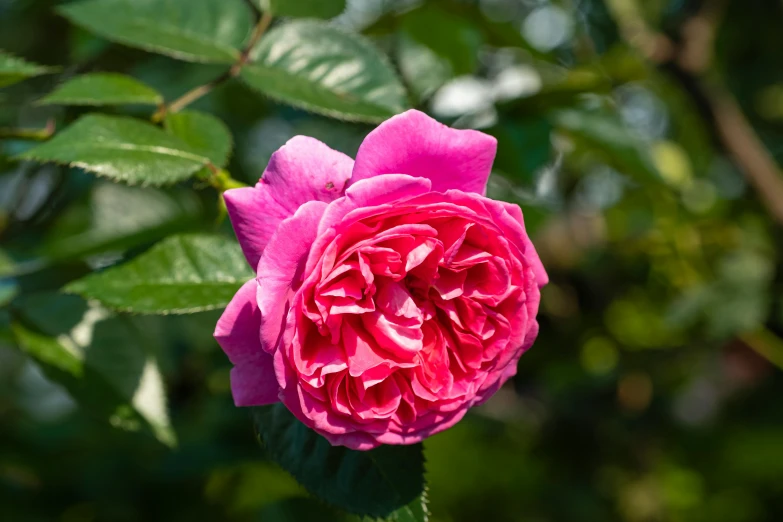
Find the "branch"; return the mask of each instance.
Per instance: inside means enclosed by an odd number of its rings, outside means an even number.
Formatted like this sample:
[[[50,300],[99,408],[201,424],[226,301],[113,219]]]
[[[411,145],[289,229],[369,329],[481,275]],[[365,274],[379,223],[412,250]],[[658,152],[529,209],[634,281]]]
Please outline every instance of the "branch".
[[[671,75],[681,84],[703,111],[703,115],[713,127],[717,138],[758,194],[763,205],[779,224],[783,224],[783,174],[747,119],[733,95],[720,79],[718,73],[712,70],[714,39],[716,30],[725,11],[726,0],[707,1],[702,11],[683,24],[681,32],[682,40],[677,45],[667,37],[650,29],[643,20],[634,3],[608,0],[614,15],[628,44],[640,51],[650,60],[670,71]]]
[[[766,328],[762,326],[758,330],[740,335],[739,339],[745,344],[757,353],[779,368],[783,370],[783,341],[775,334]]]
[[[199,86],[189,91],[169,104],[161,106],[152,116],[152,121],[157,122],[162,121],[168,113],[174,113],[179,111],[210,92],[230,79],[239,75],[243,67],[247,62],[252,51],[270,25],[273,17],[269,12],[265,12],[260,18],[253,30],[251,37],[247,44],[242,51],[239,57],[229,70],[207,83]]]
[[[763,204],[779,224],[783,224],[783,174],[774,159],[753,129],[733,96],[721,88],[715,86],[706,93],[712,107],[716,127],[724,146],[745,175],[751,185],[756,189]]]

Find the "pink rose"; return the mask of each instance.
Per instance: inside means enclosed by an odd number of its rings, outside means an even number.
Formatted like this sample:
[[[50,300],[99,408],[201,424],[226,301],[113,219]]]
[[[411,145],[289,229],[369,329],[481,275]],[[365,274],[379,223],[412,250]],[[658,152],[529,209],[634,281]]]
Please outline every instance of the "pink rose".
[[[531,346],[538,332],[539,289],[548,277],[528,236],[519,207],[483,196],[496,150],[496,139],[476,131],[450,129],[418,111],[408,111],[381,124],[363,141],[355,161],[312,138],[296,136],[275,153],[257,186],[230,190],[224,194],[228,212],[245,255],[258,274],[238,291],[217,324],[215,337],[232,362],[231,389],[238,407],[282,402],[297,418],[336,445],[365,450],[384,444],[413,444],[458,422],[470,407],[483,402],[516,372],[517,359]]]

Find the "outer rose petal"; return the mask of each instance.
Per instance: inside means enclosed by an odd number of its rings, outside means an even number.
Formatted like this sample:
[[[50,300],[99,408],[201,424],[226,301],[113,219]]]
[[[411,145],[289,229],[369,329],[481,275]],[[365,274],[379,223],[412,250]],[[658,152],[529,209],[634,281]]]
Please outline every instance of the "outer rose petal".
[[[257,277],[258,283],[256,297],[261,318],[261,342],[264,350],[270,353],[274,352],[284,321],[284,316],[292,289],[297,286],[297,279],[300,278],[311,246],[316,237],[319,221],[327,205],[319,201],[311,201],[302,205],[293,216],[283,221],[279,226],[276,233],[269,242],[270,247],[264,251],[258,264]]]
[[[260,257],[281,221],[291,216],[304,203],[310,201],[329,202],[341,196],[346,183],[351,175],[353,159],[330,148],[318,140],[303,136],[295,136],[273,154],[261,180],[253,187],[228,190],[223,194],[233,227],[251,268],[256,269]]]
[[[278,402],[279,387],[274,372],[272,356],[262,350],[259,335],[261,324],[261,315],[256,302],[257,283],[254,279],[244,284],[229,304],[217,324],[214,334],[215,338],[235,366],[231,373],[232,394],[237,406],[263,405]]]
[[[241,364],[233,368],[230,375],[232,395],[236,406],[240,407],[247,406],[259,406],[279,402],[279,387],[274,375],[273,360],[272,355],[264,354],[259,359]]]
[[[497,147],[496,139],[479,131],[451,129],[417,110],[410,110],[384,122],[366,137],[357,154],[350,184],[379,175],[395,173],[427,178],[432,181],[432,190],[438,192],[454,189],[484,194]]]

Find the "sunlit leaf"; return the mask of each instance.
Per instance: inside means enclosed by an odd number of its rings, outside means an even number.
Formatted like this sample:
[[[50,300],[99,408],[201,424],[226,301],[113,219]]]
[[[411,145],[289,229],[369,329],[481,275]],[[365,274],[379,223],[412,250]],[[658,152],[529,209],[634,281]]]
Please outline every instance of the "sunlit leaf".
[[[193,62],[233,63],[239,56],[239,51],[250,31],[252,23],[250,7],[242,0],[89,0],[60,6],[57,10],[72,22],[111,41]]]
[[[131,184],[162,185],[184,180],[209,163],[209,158],[194,149],[178,138],[150,124],[132,118],[90,114],[81,118],[50,140],[21,154],[18,158],[43,162],[55,162],[85,169],[96,174]]]
[[[113,73],[94,73],[78,76],[69,80],[60,86],[54,91],[40,100],[38,104],[49,105],[88,105],[92,106],[136,104],[149,105],[159,105],[162,101],[162,96],[152,88],[133,78],[125,75]]]
[[[89,275],[66,286],[65,291],[79,294],[86,298],[95,299],[110,308],[122,311],[147,314],[171,314],[191,313],[225,307],[243,283],[251,279],[253,275],[236,241],[219,236],[203,235],[180,235],[167,238],[132,260],[119,266]]]
[[[60,68],[39,65],[14,56],[4,51],[0,50],[0,87],[8,86],[28,78],[50,73],[57,72]]]
[[[380,121],[404,110],[407,105],[405,90],[385,56],[359,35],[348,33],[327,24],[311,21],[298,21],[279,26],[268,33],[252,53],[252,62],[242,70],[241,76],[247,84],[274,99],[311,111],[342,119],[365,121]]]
[[[216,117],[202,112],[188,110],[167,115],[165,121],[165,127],[168,132],[176,136],[189,145],[192,149],[209,158],[214,166],[221,167],[226,165],[232,150],[233,142],[230,132],[224,123]]]
[[[42,368],[48,378],[64,386],[79,403],[93,415],[103,416],[114,426],[135,431],[145,425],[163,444],[176,445],[176,438],[168,418],[166,396],[161,374],[149,339],[145,339],[134,319],[114,316],[105,309],[88,304],[79,297],[56,294],[37,294],[21,300],[15,307],[12,329],[20,349],[35,360]]]
[[[388,517],[400,509],[397,521],[427,520],[424,518],[416,518],[419,508],[424,487],[422,445],[418,444],[405,446],[394,446],[384,445],[369,451],[356,451],[340,446],[331,446],[328,441],[305,426],[290,413],[282,404],[253,408],[256,429],[268,456],[294,476],[305,488],[318,497],[349,512],[376,517]]]

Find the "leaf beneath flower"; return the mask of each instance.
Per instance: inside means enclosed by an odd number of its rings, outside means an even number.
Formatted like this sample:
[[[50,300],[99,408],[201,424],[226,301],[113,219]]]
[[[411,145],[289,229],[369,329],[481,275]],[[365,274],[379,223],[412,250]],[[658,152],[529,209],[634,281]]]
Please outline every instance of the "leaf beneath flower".
[[[324,438],[302,424],[282,404],[253,408],[256,429],[268,456],[290,473],[309,491],[318,497],[340,508],[353,513],[375,517],[385,517],[402,522],[426,522],[426,509],[424,505],[424,462],[422,445],[395,446],[385,445],[369,451],[358,451],[339,446],[333,446]]]

